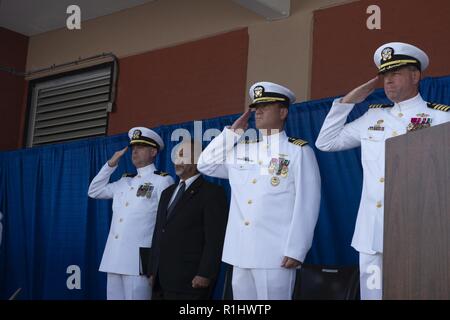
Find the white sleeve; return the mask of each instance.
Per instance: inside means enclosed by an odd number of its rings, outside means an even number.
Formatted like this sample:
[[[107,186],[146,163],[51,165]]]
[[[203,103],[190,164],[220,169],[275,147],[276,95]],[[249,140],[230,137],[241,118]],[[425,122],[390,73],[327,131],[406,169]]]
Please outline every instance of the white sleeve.
[[[111,175],[116,170],[118,166],[111,167],[106,163],[99,172],[94,178],[91,183],[88,190],[88,196],[92,198],[99,199],[112,199],[114,195],[114,192],[118,184],[118,181],[113,183],[108,183]]]
[[[313,240],[315,227],[317,222],[320,208],[321,190],[321,179],[318,164],[312,148],[308,146],[304,146],[299,157],[299,163],[293,167],[295,178],[295,200],[293,216],[287,239],[284,255],[297,260],[303,262],[312,244]]]
[[[197,167],[200,172],[204,174],[209,176],[228,179],[228,172],[227,161],[230,151],[232,151],[236,143],[239,139],[240,135],[229,129],[225,128],[220,135],[213,139],[201,154],[199,158]]]
[[[349,114],[353,108],[354,104],[343,103],[339,102],[341,100],[336,98],[323,124],[315,144],[318,149],[322,151],[336,151],[345,150],[357,147],[361,145],[360,128],[362,127],[366,114],[348,124],[345,123]]]

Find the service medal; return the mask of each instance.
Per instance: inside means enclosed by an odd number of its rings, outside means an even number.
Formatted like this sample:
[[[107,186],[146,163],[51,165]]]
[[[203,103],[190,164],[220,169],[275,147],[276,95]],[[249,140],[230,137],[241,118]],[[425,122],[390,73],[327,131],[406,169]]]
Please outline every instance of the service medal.
[[[276,158],[272,158],[270,162],[270,164],[268,168],[269,173],[272,174],[276,171],[278,171],[278,160]]]
[[[278,186],[280,184],[280,180],[277,176],[273,176],[271,179],[271,182],[272,186]]]
[[[139,186],[138,191],[137,189],[136,196],[138,197],[142,197],[151,198],[152,193],[154,189],[154,186],[150,183],[144,183],[143,185]]]
[[[281,162],[279,174],[283,177],[287,177],[288,173],[288,168],[290,161],[286,159],[281,159]]]

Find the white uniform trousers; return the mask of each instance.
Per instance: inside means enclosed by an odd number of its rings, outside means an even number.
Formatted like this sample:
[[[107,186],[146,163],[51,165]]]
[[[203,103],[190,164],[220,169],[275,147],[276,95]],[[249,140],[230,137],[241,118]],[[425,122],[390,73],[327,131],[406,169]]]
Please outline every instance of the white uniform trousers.
[[[145,276],[130,275],[126,275],[111,273],[107,273],[107,300],[150,300],[152,295],[152,290],[147,277]]]
[[[287,269],[283,268],[277,269],[257,269],[241,268],[234,266],[232,279],[233,299],[236,300],[291,300],[295,283],[296,269]]]
[[[382,300],[382,253],[368,254],[360,252],[359,254],[360,274],[360,292],[361,300]]]

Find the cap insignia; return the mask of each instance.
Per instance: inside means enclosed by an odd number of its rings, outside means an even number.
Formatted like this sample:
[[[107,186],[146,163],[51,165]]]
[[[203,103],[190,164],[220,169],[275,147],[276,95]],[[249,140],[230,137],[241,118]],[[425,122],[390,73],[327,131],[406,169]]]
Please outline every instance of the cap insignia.
[[[133,133],[132,138],[133,140],[137,139],[141,139],[140,138],[142,134],[143,133],[139,130],[135,130]]]
[[[253,91],[254,91],[254,99],[262,97],[264,92],[264,87],[260,86],[256,86]]]
[[[386,61],[392,59],[392,56],[394,52],[394,49],[390,47],[387,47],[383,49],[381,53],[382,59],[384,61]]]

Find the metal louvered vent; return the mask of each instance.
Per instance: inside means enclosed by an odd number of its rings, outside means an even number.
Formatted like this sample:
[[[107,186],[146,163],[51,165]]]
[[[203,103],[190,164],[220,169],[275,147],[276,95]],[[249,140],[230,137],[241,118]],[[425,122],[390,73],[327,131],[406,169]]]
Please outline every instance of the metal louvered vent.
[[[28,147],[77,139],[101,135],[105,135],[107,130],[108,114],[111,110],[112,104],[111,97],[113,78],[112,74],[113,65],[109,64],[98,69],[82,71],[75,74],[60,76],[56,79],[46,80],[37,82],[32,86],[30,116],[28,127],[27,142]]]

